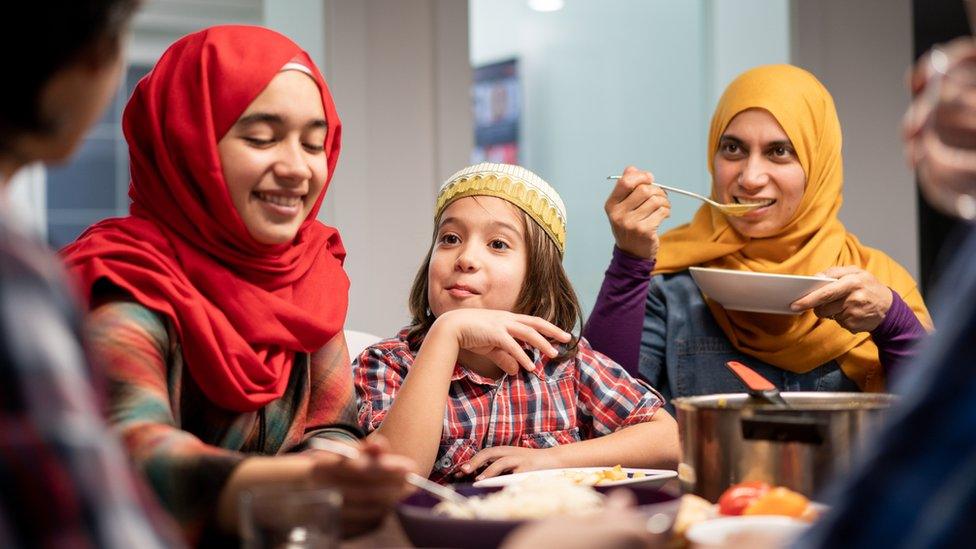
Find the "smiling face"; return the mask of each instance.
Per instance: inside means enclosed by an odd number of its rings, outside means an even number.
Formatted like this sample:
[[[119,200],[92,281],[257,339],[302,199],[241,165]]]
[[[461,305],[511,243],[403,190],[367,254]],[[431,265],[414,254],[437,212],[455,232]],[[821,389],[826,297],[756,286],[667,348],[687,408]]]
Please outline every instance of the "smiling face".
[[[735,116],[722,134],[714,159],[714,185],[718,201],[742,203],[763,202],[769,204],[740,217],[727,217],[729,224],[742,235],[753,238],[762,238],[776,235],[790,222],[798,209],[806,186],[806,177],[792,144],[777,120],[766,110],[748,109]]]
[[[523,216],[519,210],[508,202],[497,197],[480,196],[461,198],[449,205],[442,213],[428,268],[428,302],[434,317],[451,310],[463,308],[481,308],[513,311],[522,288],[527,266],[527,250]]]
[[[218,149],[223,172],[232,201],[249,233],[255,240],[263,244],[280,244],[290,242],[312,209],[322,190],[328,174],[327,157],[324,148],[327,128],[321,95],[315,82],[307,75],[297,70],[278,73],[218,143]]]

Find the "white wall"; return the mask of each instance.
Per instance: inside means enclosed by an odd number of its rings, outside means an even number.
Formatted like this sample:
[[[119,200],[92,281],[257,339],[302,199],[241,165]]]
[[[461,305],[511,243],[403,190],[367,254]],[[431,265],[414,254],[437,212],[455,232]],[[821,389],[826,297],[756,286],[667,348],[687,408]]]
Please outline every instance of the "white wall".
[[[320,68],[324,66],[325,54],[325,4],[323,0],[264,0],[262,4],[263,16],[263,24],[286,35],[302,47]]]
[[[707,49],[708,55],[705,62],[710,74],[710,94],[706,107],[710,121],[711,113],[726,86],[741,73],[760,64],[790,63],[790,1],[783,0],[705,0],[706,25],[710,32],[706,34]]]
[[[410,284],[430,243],[434,200],[441,181],[468,161],[473,137],[469,98],[471,80],[467,34],[468,9],[465,2],[450,0],[325,0],[325,76],[331,87],[343,125],[343,149],[321,219],[339,228],[348,251],[346,269],[352,282],[347,328],[388,336],[408,322],[407,301]]]
[[[613,242],[602,206],[611,188],[604,176],[618,173],[629,163],[653,171],[660,182],[708,193],[710,188],[705,155],[708,124],[714,104],[724,85],[742,70],[758,64],[787,61],[789,54],[789,13],[787,0],[681,0],[567,0],[564,10],[548,14],[531,11],[524,0],[471,0],[471,61],[477,65],[509,57],[519,57],[524,93],[521,163],[539,173],[561,193],[568,209],[568,231],[565,264],[585,310],[589,310],[599,289]],[[666,229],[689,220],[700,203],[676,196]]]
[[[882,249],[918,278],[918,241],[917,204],[913,173],[908,170],[902,155],[899,124],[910,99],[903,80],[912,60],[912,31],[911,0],[819,0],[815,2],[794,0],[793,29],[793,61],[817,75],[834,96],[843,131],[843,149],[845,176],[844,205],[840,216],[846,227],[868,245]]]
[[[285,6],[289,4],[315,0],[148,0],[143,3],[134,20],[133,28],[134,33],[127,52],[128,60],[133,63],[153,65],[162,53],[177,39],[184,35],[210,26],[222,24],[245,24],[260,25],[267,10],[267,5]]]

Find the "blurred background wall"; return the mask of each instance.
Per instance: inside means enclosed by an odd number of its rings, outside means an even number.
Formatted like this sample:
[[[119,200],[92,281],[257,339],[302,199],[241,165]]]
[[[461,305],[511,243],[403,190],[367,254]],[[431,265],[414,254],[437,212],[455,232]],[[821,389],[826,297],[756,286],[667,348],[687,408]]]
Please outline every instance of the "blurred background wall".
[[[818,0],[814,2],[795,0],[793,4],[791,60],[817,75],[834,97],[842,127],[845,182],[843,208],[840,216],[845,225],[865,243],[886,251],[919,280],[919,247],[916,192],[913,173],[908,169],[902,153],[901,121],[909,100],[906,78],[908,67],[913,63],[912,42],[912,6],[910,0]]]
[[[842,219],[865,243],[885,250],[918,276],[918,253],[915,191],[902,157],[897,125],[908,100],[902,78],[912,59],[911,0],[314,0],[150,0],[135,22],[124,84],[113,106],[69,166],[24,171],[12,187],[19,211],[54,247],[62,246],[98,219],[127,213],[128,161],[119,125],[121,111],[133,86],[169,43],[186,33],[218,23],[264,24],[294,38],[320,63],[335,96],[344,127],[342,156],[320,218],[340,228],[349,254],[346,264],[352,283],[348,328],[389,335],[407,322],[406,294],[430,241],[433,203],[440,182],[473,159],[474,133],[472,102],[473,67],[516,58],[518,70],[518,161],[550,181],[565,198],[569,215],[567,268],[587,311],[593,305],[613,241],[601,207],[611,186],[604,178],[634,164],[653,171],[662,182],[708,193],[705,142],[711,111],[724,86],[743,70],[762,63],[792,62],[813,71],[833,93],[843,125],[846,184]],[[687,221],[699,204],[675,196],[668,228]]]

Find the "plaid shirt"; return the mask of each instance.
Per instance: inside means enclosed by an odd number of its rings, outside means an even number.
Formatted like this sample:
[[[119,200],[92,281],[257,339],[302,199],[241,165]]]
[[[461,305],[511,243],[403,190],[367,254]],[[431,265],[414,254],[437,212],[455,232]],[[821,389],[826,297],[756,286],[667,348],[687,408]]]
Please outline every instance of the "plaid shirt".
[[[576,357],[556,363],[545,360],[537,350],[531,350],[537,368],[532,373],[521,369],[517,375],[504,375],[497,380],[484,377],[456,364],[452,375],[439,450],[430,476],[434,481],[445,482],[481,449],[494,446],[517,446],[533,448],[545,448],[598,437],[631,425],[649,421],[664,401],[658,393],[630,375],[620,366],[594,349],[581,338]],[[394,338],[384,340],[366,349],[354,362],[356,386],[360,400],[359,419],[364,431],[371,432],[380,426],[416,357],[407,340],[408,329],[404,329]]]
[[[79,342],[79,316],[60,279],[60,268],[43,248],[8,229],[0,216],[0,405],[0,547],[158,547],[182,545],[166,517],[154,504],[147,490],[132,472],[126,454],[102,416],[93,377]]]

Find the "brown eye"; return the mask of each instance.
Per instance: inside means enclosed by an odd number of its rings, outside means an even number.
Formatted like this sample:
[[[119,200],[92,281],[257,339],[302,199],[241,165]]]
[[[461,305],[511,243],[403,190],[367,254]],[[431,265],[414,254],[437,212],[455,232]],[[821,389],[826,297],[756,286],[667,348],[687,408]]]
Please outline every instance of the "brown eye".
[[[723,143],[720,148],[722,153],[727,156],[736,156],[741,155],[743,151],[741,146],[737,143],[729,141]]]
[[[790,147],[783,145],[773,147],[770,151],[770,155],[774,158],[784,160],[792,158],[794,153]]]
[[[452,233],[447,233],[440,238],[440,242],[444,244],[450,245],[454,245],[460,243],[460,240],[458,236]]]
[[[492,249],[497,250],[504,250],[509,249],[509,245],[505,242],[501,240],[495,239],[490,242],[489,245]]]

